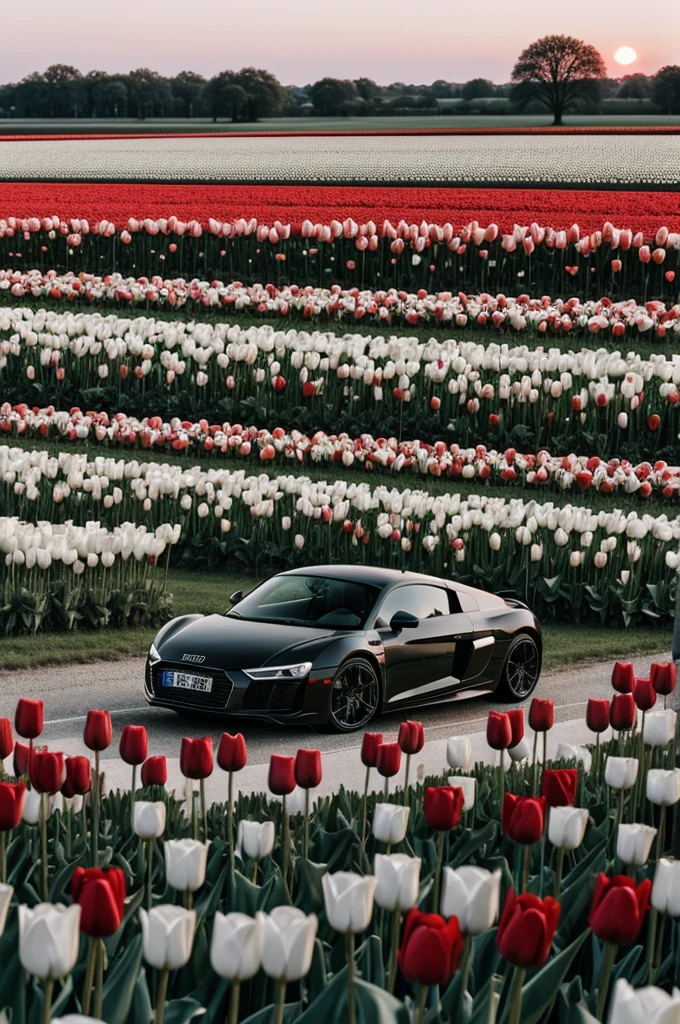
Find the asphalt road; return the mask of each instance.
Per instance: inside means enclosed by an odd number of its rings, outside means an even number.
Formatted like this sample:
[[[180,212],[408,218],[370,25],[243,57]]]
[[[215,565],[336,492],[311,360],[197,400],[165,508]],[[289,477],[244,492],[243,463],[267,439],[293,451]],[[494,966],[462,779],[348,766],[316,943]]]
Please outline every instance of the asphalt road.
[[[40,697],[45,703],[44,742],[71,752],[80,742],[88,708],[107,708],[112,712],[115,735],[128,723],[144,724],[149,732],[150,752],[177,757],[182,735],[211,735],[217,740],[223,730],[243,732],[248,742],[249,765],[266,764],[272,752],[294,754],[299,746],[315,746],[325,752],[351,750],[360,746],[360,734],[337,735],[313,730],[309,727],[285,727],[214,717],[182,719],[173,712],[149,707],[143,699],[143,659],[129,659],[123,661],[0,673],[0,716],[12,717],[19,696]],[[545,673],[535,694],[555,700],[555,722],[583,720],[588,697],[610,697],[611,663],[593,661],[557,672]],[[443,739],[453,734],[483,732],[489,707],[506,707],[480,698],[471,698],[408,714],[423,721],[428,740]],[[395,712],[374,721],[368,728],[394,734],[404,713]],[[657,656],[636,658],[636,673],[646,674],[652,660],[670,660],[670,653],[661,653]],[[114,734],[114,742],[102,758],[118,759],[118,746]],[[680,706],[676,690],[675,707]]]

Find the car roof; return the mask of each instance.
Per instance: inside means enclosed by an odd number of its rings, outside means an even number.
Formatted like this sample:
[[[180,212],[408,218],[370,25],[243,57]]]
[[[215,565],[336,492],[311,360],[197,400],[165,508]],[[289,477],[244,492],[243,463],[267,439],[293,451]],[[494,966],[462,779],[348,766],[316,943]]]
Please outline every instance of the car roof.
[[[426,583],[450,588],[459,589],[458,585],[440,578],[410,571],[402,571],[385,567],[364,565],[318,565],[298,568],[283,573],[279,575],[311,575],[367,584],[382,588],[389,587],[401,582],[406,583]],[[474,588],[460,586],[462,590],[473,592]]]

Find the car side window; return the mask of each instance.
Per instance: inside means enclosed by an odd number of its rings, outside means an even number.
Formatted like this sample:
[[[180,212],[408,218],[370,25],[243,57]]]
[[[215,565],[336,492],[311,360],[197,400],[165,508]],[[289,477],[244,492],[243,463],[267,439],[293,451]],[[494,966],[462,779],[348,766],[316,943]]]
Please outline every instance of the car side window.
[[[428,585],[407,585],[398,588],[388,594],[380,608],[376,621],[376,628],[386,628],[397,611],[404,611],[409,613],[421,620],[450,614],[447,592],[443,589]]]

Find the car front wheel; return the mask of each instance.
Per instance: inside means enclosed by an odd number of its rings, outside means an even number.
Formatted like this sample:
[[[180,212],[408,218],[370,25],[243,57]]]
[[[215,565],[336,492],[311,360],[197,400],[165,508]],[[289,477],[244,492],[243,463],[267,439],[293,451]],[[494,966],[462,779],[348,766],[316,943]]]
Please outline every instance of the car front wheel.
[[[510,644],[498,687],[494,696],[503,701],[514,703],[522,702],[530,696],[538,682],[541,669],[541,652],[537,640],[531,635],[527,633],[521,633],[514,637]]]
[[[335,676],[331,688],[329,726],[337,732],[349,732],[357,730],[366,725],[376,713],[380,699],[380,682],[377,672],[371,663],[364,658],[354,657],[343,662]]]

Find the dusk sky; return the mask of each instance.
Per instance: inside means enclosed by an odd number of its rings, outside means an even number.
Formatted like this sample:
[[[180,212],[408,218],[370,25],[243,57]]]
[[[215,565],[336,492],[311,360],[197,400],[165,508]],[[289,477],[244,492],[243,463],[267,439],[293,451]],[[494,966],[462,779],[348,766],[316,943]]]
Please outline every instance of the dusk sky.
[[[613,76],[639,71],[653,74],[663,64],[680,63],[680,3],[676,0],[519,0],[489,0],[466,4],[435,0],[420,5],[410,0],[344,0],[339,5],[317,0],[259,0],[255,4],[202,0],[180,3],[176,0],[118,0],[114,5],[96,4],[73,8],[55,23],[54,0],[31,0],[30,24],[43,27],[26,38],[26,8],[19,4],[8,4],[3,12],[3,33],[7,43],[0,69],[0,81],[16,81],[28,73],[58,62],[73,64],[85,72],[95,68],[111,72],[148,67],[170,75],[186,68],[209,76],[223,69],[253,65],[273,71],[284,84],[305,84],[327,75],[352,78],[366,75],[383,84],[398,80],[410,83],[429,83],[436,79],[462,81],[479,76],[507,82],[515,58],[526,44],[547,33],[564,33],[581,37],[599,48]],[[614,51],[625,45],[635,48],[639,60],[623,69],[613,61]]]

